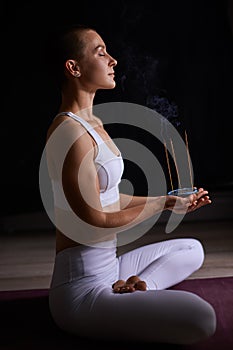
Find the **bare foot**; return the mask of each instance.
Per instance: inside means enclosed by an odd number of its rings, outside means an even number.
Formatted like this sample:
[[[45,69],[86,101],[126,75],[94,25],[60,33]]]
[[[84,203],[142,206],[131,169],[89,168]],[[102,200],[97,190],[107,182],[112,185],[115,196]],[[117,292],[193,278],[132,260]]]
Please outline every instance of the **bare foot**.
[[[146,282],[141,280],[140,279],[138,276],[132,275],[134,276],[130,276],[126,281],[122,280],[119,280],[115,282],[112,286],[114,293],[121,293],[119,294],[126,293],[131,293],[137,290],[142,291],[146,291],[147,285],[146,287]]]

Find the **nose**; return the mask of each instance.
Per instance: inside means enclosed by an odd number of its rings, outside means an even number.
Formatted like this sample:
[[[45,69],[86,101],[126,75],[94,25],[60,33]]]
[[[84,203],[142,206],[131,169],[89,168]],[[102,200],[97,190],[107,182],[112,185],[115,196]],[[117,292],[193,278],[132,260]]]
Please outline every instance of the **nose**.
[[[117,64],[117,60],[112,57],[111,55],[110,57],[110,63],[112,67],[115,67]]]

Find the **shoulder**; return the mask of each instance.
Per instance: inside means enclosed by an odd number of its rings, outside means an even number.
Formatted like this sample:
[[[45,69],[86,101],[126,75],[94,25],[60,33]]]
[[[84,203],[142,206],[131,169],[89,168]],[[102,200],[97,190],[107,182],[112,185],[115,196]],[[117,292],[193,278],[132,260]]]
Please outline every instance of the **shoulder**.
[[[95,116],[94,115],[94,119],[97,125],[103,127],[103,123],[101,119],[99,117]]]
[[[86,131],[82,124],[70,117],[65,115],[61,115],[54,119],[50,125],[47,131],[47,141],[52,134],[58,127],[62,125],[73,131],[79,136],[80,136],[87,132]]]
[[[76,163],[76,165],[89,153],[90,159],[94,159],[96,153],[95,146],[93,139],[81,123],[73,119],[68,116],[59,116],[53,120],[47,132],[47,141],[48,149],[53,156],[53,157],[60,156],[63,151],[67,152],[67,159],[71,160],[74,167]]]

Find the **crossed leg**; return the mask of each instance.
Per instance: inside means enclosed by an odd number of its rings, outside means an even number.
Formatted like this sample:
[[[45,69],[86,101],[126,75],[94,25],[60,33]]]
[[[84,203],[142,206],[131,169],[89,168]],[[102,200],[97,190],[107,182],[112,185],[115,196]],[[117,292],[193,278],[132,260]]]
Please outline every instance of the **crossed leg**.
[[[204,253],[202,245],[198,240],[191,238],[180,238],[178,239],[172,239],[161,242],[150,244],[133,250],[121,255],[119,258],[119,280],[113,284],[113,291],[116,293],[134,292],[141,283],[141,289],[139,286],[138,290],[154,289],[160,290],[165,289],[180,282],[185,279],[202,266],[204,258]]]

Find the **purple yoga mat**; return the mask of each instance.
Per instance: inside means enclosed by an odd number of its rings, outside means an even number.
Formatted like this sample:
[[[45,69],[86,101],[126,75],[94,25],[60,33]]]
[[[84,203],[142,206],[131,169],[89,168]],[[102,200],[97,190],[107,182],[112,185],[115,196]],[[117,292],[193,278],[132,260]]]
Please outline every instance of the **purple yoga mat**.
[[[17,350],[21,348],[25,350],[46,348],[60,350],[85,349],[92,346],[96,347],[97,343],[90,340],[85,340],[62,333],[56,326],[53,321],[49,312],[48,301],[48,289],[34,289],[30,290],[6,291],[0,291],[0,308],[1,312],[0,323],[1,334],[0,341],[0,350]],[[198,295],[207,301],[214,307],[217,317],[217,328],[215,334],[210,338],[197,344],[186,346],[169,345],[164,347],[162,344],[150,346],[146,345],[142,348],[145,350],[165,349],[184,350],[233,350],[233,276],[231,277],[200,279],[192,279],[184,281],[169,289],[184,290],[189,291]],[[116,343],[111,345],[111,349],[130,350],[135,349],[135,344],[129,344],[122,346]],[[109,343],[99,342],[98,343],[102,350],[109,349]]]
[[[29,299],[41,297],[47,297],[48,295],[48,289],[31,289],[27,290],[18,290],[0,291],[0,302],[2,301],[6,301],[22,299]]]
[[[180,289],[192,292],[198,295],[211,304],[214,308],[216,313],[217,319],[217,328],[215,333],[212,337],[201,343],[193,345],[188,347],[188,349],[197,350],[228,350],[233,349],[233,277],[226,277],[222,278],[196,279],[186,280],[170,289]]]

